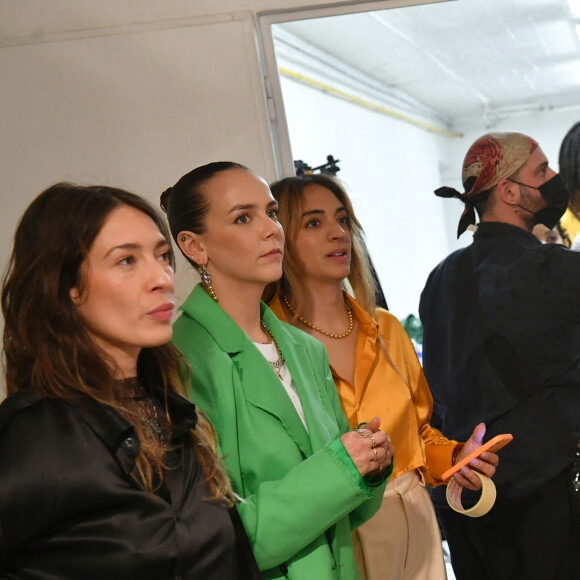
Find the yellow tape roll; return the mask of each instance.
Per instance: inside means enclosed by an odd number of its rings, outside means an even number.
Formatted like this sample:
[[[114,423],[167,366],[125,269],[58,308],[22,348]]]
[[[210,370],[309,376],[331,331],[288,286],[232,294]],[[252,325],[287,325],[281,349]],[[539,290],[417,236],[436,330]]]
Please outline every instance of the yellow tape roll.
[[[468,509],[463,508],[461,500],[461,495],[463,488],[452,478],[448,484],[446,493],[448,503],[453,510],[464,515],[471,517],[480,517],[488,513],[495,503],[496,497],[496,489],[492,480],[479,472],[473,471],[480,480],[482,484],[481,492],[481,496],[478,502],[472,507]]]

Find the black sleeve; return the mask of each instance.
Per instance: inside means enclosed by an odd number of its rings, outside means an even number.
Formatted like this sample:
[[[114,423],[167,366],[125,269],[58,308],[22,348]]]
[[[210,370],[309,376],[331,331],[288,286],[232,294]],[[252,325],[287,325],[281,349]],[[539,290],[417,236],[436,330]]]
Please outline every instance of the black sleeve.
[[[75,464],[80,464],[78,454],[67,443],[77,440],[74,436],[75,427],[66,406],[60,401],[52,399],[42,399],[22,404],[22,397],[4,401],[0,418],[0,561],[8,556],[30,538],[40,535],[57,521],[68,515],[74,508],[75,503],[69,492],[67,484]]]

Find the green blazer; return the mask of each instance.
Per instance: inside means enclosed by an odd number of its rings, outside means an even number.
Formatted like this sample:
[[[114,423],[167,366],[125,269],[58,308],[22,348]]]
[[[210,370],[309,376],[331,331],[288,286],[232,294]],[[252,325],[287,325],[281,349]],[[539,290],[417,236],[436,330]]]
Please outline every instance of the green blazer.
[[[183,313],[174,325],[174,342],[191,365],[193,376],[193,400],[209,416],[218,434],[219,446],[235,491],[241,498],[238,508],[264,579],[285,578],[305,580],[359,579],[350,532],[372,516],[380,506],[387,476],[374,488],[363,480],[338,437],[350,429],[342,410],[329,368],[326,350],[320,341],[281,321],[262,303],[262,318],[276,339],[288,365],[304,410],[308,433],[276,374],[249,338],[219,305],[198,284],[182,307]]]

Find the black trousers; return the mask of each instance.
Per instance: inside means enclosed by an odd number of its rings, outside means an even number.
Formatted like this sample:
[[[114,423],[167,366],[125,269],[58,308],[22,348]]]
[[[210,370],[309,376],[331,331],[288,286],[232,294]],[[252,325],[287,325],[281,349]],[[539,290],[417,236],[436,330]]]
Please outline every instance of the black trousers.
[[[580,580],[580,494],[572,491],[569,471],[567,470],[555,479],[530,493],[503,501],[498,501],[487,515],[480,518],[471,518],[457,513],[450,509],[437,509],[437,514],[450,548],[452,564],[457,580]]]

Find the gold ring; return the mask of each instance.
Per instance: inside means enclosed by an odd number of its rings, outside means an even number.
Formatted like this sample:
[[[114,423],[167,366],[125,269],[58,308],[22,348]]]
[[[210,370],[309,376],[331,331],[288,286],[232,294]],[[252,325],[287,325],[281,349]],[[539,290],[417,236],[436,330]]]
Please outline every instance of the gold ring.
[[[375,448],[372,448],[372,450],[374,454],[374,460],[378,463],[379,463],[378,456],[377,452]]]
[[[363,430],[361,429],[356,429],[356,430],[362,438],[369,438],[369,435],[364,434]]]
[[[371,433],[368,437],[372,440],[372,448],[373,450],[376,446],[376,442],[374,437]]]

